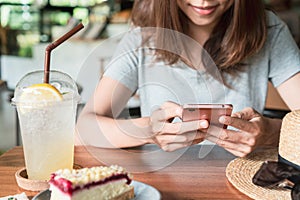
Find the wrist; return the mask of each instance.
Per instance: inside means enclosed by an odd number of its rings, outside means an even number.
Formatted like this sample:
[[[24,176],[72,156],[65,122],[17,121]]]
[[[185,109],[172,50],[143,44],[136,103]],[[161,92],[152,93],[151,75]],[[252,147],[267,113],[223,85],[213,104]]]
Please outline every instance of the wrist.
[[[271,146],[278,147],[279,143],[280,132],[282,121],[281,119],[273,118],[267,118],[268,120],[267,127],[271,127],[271,129],[269,129],[269,132],[270,136],[266,144],[269,146]]]
[[[140,139],[139,139],[141,143],[146,144],[153,144],[155,143],[153,139],[153,134],[150,123],[150,117],[141,117],[143,118],[139,118],[135,119],[135,126],[138,126],[140,131]]]

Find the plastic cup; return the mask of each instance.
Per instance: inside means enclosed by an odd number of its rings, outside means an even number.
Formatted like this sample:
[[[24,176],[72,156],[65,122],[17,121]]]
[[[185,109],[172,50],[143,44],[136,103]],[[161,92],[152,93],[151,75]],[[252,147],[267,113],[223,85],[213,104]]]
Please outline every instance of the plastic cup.
[[[18,83],[16,87],[12,104],[16,106],[18,114],[23,146],[26,168],[29,179],[38,180],[49,180],[51,174],[57,170],[66,168],[71,169],[73,168],[74,151],[74,137],[77,105],[80,98],[76,84],[69,75],[58,71],[50,71],[49,83],[54,86],[59,90],[63,97],[63,101],[32,102],[20,97],[24,89],[34,84],[43,83],[44,71],[41,70],[29,73],[22,78]]]

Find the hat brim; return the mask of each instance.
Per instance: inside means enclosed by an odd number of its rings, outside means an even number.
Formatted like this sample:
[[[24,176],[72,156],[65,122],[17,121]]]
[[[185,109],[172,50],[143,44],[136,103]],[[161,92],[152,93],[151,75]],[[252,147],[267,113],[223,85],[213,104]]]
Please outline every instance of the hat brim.
[[[254,152],[245,158],[237,158],[233,160],[227,165],[226,170],[226,175],[230,183],[240,191],[245,194],[251,198],[259,200],[287,200],[291,199],[291,190],[275,187],[270,187],[268,188],[257,186],[252,183],[252,179],[255,174],[260,168],[264,161],[278,161],[278,149],[264,149],[260,150]]]

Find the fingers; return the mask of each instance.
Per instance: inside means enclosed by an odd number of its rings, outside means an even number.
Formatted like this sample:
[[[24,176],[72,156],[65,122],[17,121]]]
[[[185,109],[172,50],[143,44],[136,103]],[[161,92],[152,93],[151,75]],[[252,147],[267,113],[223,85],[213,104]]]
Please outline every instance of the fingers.
[[[182,114],[182,107],[179,105],[174,103],[168,102],[166,102],[158,109],[154,111],[153,112],[150,117],[150,125],[152,128],[152,132],[155,134],[162,132],[166,129],[165,126],[167,124],[171,122],[169,120],[175,117],[180,117]],[[174,133],[178,128],[176,126],[172,126],[174,127],[167,127],[167,129],[171,129]]]
[[[182,107],[178,105],[174,105],[170,107],[162,107],[159,109],[154,111],[151,116],[151,120],[154,121],[166,121],[171,118],[177,117],[181,117],[182,113]]]
[[[219,122],[226,125],[234,127],[234,128],[248,132],[253,132],[257,129],[256,128],[250,121],[240,118],[227,116],[222,116],[219,118]]]
[[[230,141],[224,140],[222,140],[218,138],[211,135],[209,135],[205,138],[208,140],[222,147],[233,154],[240,157],[244,157],[250,153],[253,149],[253,147],[245,144],[239,143],[235,143]]]
[[[176,117],[182,117],[182,106],[172,102],[166,102],[158,109],[153,112],[150,117],[150,126],[152,129],[152,141],[158,145],[166,151],[171,151],[188,146],[192,144],[198,143],[202,141],[205,137],[205,130],[208,128],[209,124],[207,120],[203,120],[184,122],[174,123],[170,123],[169,119]],[[196,130],[204,130],[202,132]]]
[[[243,157],[251,152],[258,146],[266,142],[270,136],[268,134],[268,124],[266,119],[259,113],[252,108],[246,108],[241,111],[233,114],[230,116],[222,116],[219,118],[219,122],[226,125],[236,128],[236,130],[222,129],[212,126],[208,129],[207,139],[226,149],[227,150],[237,156]]]
[[[208,128],[206,139],[217,144],[233,154],[240,157],[244,157],[248,154],[254,149],[256,144],[256,140],[251,133],[243,131],[238,130],[238,131],[235,130],[223,129],[219,127],[214,126],[210,126],[209,130]]]
[[[246,108],[243,109],[243,110],[232,114],[232,117],[239,118],[245,120],[251,120],[254,116],[258,116],[260,114],[257,111],[252,108],[248,107]]]
[[[248,132],[232,130],[219,128],[220,127],[211,126],[210,127],[207,132],[207,138],[210,136],[217,138],[221,141],[226,141],[234,143],[239,143],[250,146],[255,146],[255,139],[252,134]]]
[[[182,148],[189,146],[193,144],[199,143],[203,141],[206,135],[206,133],[199,131],[193,131],[180,135],[159,135],[155,137],[155,141],[163,150],[168,151],[173,151],[177,149]]]
[[[150,126],[152,127],[153,141],[165,151],[173,151],[177,149],[182,148],[201,142],[205,139],[209,140],[222,147],[236,156],[243,157],[250,153],[259,143],[264,132],[264,118],[256,111],[252,108],[246,108],[239,112],[232,114],[232,116],[222,116],[218,119],[220,123],[226,125],[236,128],[236,130],[223,129],[222,127],[212,124],[210,126],[207,120],[192,121],[176,123],[170,123],[170,119],[177,117],[182,118],[182,114],[183,110],[182,106],[172,102],[166,102],[158,109],[153,112],[150,118]]]
[[[202,129],[206,129],[209,125],[207,121],[205,120],[194,121],[182,123],[170,123],[169,119],[176,117],[181,117],[182,115],[182,106],[179,105],[171,102],[165,102],[160,108],[160,109],[154,111],[151,116],[150,119],[150,124],[152,128],[152,132],[155,134],[179,134],[195,130]]]
[[[200,130],[204,130],[208,128],[209,124],[207,120],[196,120],[198,121],[193,121],[181,123],[165,123],[162,130],[161,129],[161,133],[172,134],[181,134],[192,131]]]

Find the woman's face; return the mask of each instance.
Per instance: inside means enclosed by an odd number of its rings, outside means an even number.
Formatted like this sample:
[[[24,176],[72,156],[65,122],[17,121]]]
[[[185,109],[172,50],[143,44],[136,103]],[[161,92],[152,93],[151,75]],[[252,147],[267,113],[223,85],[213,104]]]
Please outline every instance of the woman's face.
[[[216,24],[224,13],[227,11],[234,2],[234,0],[177,0],[177,3],[180,8],[186,15],[195,25],[202,26],[212,26]]]

